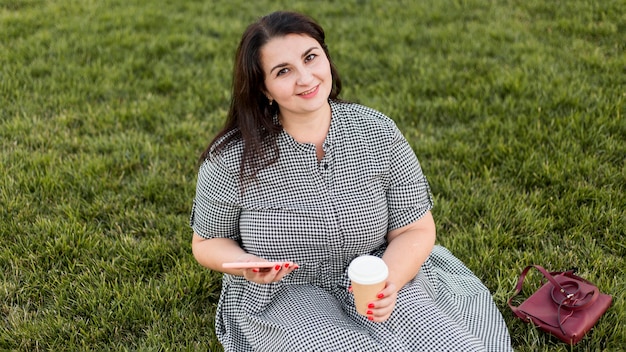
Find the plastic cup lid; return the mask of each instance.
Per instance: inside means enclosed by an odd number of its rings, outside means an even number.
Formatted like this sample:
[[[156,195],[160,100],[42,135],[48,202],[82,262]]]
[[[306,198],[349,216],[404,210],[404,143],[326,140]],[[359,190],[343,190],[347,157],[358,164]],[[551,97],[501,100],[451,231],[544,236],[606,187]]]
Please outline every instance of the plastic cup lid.
[[[357,283],[365,285],[378,283],[385,280],[388,275],[388,268],[384,261],[379,257],[368,255],[356,257],[350,264],[348,270],[348,275],[351,280]]]

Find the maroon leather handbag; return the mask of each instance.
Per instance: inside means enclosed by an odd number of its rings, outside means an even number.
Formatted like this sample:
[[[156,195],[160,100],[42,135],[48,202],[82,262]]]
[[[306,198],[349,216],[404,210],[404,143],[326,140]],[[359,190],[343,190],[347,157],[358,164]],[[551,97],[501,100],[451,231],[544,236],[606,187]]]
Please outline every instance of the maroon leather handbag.
[[[549,272],[539,265],[532,265],[526,267],[522,272],[518,281],[514,294],[508,301],[508,305],[516,316],[526,322],[531,323],[546,332],[571,345],[578,343],[595,324],[611,305],[612,297],[599,291],[597,287],[590,282],[574,274],[574,270],[563,272]],[[548,281],[518,306],[513,306],[512,299],[521,292],[524,279],[529,270],[533,267],[540,271]]]

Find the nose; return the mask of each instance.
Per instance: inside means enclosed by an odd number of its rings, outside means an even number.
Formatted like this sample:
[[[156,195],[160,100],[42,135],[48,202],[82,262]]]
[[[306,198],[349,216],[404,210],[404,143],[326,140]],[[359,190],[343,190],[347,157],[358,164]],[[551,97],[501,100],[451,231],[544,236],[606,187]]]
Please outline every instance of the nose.
[[[299,71],[299,75],[297,80],[297,84],[305,86],[309,84],[313,81],[313,75],[311,71],[309,69],[305,68],[301,68]]]

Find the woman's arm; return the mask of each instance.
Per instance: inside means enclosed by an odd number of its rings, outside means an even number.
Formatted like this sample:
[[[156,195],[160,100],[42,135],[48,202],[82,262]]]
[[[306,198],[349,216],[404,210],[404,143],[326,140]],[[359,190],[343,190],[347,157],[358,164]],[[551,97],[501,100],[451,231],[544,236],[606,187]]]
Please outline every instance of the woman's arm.
[[[218,238],[206,239],[194,233],[192,241],[192,253],[199,264],[212,270],[218,271],[234,275],[242,276],[244,272],[240,269],[223,269],[222,264],[226,262],[249,261],[258,261],[256,257],[245,252],[236,241],[226,238]],[[249,259],[247,257],[254,257]]]
[[[192,241],[192,253],[199,264],[209,269],[243,277],[250,281],[258,283],[266,283],[278,281],[298,267],[295,263],[287,262],[286,265],[277,268],[263,269],[236,269],[232,268],[226,269],[222,267],[222,264],[228,262],[248,262],[267,261],[257,256],[248,253],[243,250],[236,241],[226,238],[218,238],[206,239],[194,233]]]
[[[386,287],[379,295],[379,299],[370,304],[371,310],[370,320],[380,322],[387,320],[391,314],[396,303],[397,293],[404,285],[415,277],[433,249],[436,237],[436,230],[434,220],[430,211],[429,211],[418,220],[406,226],[390,231],[387,236],[388,242],[388,246],[382,257],[389,269],[389,274]]]
[[[398,290],[415,277],[422,265],[430,254],[434,246],[436,237],[436,230],[434,220],[430,211],[429,211],[418,220],[406,226],[390,231],[387,236],[388,246],[382,258],[389,267],[389,273],[388,282],[392,282],[396,285]]]

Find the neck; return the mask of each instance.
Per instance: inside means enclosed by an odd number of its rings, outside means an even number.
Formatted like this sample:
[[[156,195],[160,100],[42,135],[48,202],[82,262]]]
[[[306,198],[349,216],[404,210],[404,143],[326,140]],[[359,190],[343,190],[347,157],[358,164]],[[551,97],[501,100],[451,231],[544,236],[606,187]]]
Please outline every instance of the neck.
[[[308,115],[294,115],[284,116],[280,113],[279,118],[284,130],[296,140],[300,143],[306,143],[318,145],[321,145],[325,139],[330,126],[331,114],[330,104],[323,109],[312,114]]]

